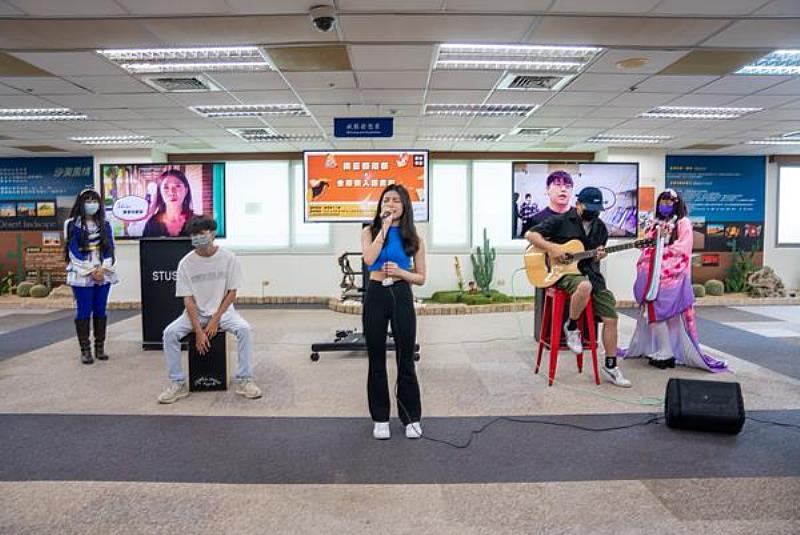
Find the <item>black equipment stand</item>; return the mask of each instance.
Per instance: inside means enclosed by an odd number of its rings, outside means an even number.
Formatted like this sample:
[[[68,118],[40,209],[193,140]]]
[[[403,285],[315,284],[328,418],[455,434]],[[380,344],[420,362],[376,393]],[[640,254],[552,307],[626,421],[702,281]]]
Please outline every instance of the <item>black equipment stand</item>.
[[[366,291],[366,286],[368,279],[366,265],[362,262],[362,270],[357,272],[352,269],[349,257],[354,256],[362,257],[360,252],[346,252],[337,259],[343,274],[341,286],[343,290],[342,295],[342,300],[349,298],[363,301],[363,296]],[[366,341],[363,333],[357,329],[337,330],[333,342],[312,343],[310,359],[315,362],[319,360],[321,352],[366,351]],[[393,335],[390,331],[387,335],[387,351],[396,351]],[[415,342],[414,361],[420,361],[420,345]],[[360,287],[356,286],[355,279],[358,275],[362,278]]]

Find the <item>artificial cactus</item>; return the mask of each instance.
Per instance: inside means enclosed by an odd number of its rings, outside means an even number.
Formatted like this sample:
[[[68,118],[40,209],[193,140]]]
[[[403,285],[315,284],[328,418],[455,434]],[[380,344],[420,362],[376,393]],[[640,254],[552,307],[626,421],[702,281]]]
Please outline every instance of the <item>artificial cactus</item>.
[[[17,289],[17,295],[20,297],[29,297],[31,289],[34,285],[34,283],[29,281],[25,281],[18,284]]]
[[[50,292],[47,286],[41,284],[37,284],[30,288],[30,297],[37,298],[43,298],[48,296]]]
[[[698,298],[705,297],[706,293],[704,285],[700,284],[693,284],[692,286],[694,297]]]
[[[715,279],[711,279],[706,281],[704,286],[706,294],[712,296],[723,296],[725,287],[723,282]]]
[[[471,254],[470,256],[473,268],[473,274],[481,290],[486,296],[490,296],[490,285],[492,281],[494,272],[494,262],[496,258],[496,250],[490,246],[486,228],[483,228],[483,251],[479,245],[477,248],[477,254]]]

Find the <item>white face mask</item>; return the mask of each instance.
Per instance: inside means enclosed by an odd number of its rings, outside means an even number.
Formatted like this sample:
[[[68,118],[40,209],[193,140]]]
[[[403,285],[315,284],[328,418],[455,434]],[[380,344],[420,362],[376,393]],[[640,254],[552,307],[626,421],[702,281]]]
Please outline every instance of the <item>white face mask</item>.
[[[99,203],[95,202],[85,202],[84,205],[84,211],[86,215],[91,216],[95,215],[99,210]]]
[[[193,247],[199,249],[205,248],[209,246],[211,242],[211,238],[207,235],[203,234],[191,236],[191,242]]]

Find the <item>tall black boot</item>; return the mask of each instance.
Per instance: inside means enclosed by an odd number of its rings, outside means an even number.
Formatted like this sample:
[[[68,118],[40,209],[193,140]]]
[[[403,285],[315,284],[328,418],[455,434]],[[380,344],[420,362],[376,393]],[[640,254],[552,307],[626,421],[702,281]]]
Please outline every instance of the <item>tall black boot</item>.
[[[91,351],[90,330],[90,323],[88,318],[86,319],[75,319],[76,332],[79,343],[81,354],[80,359],[83,364],[92,364],[94,361]]]
[[[106,333],[107,317],[99,317],[93,316],[94,343],[95,357],[98,360],[108,360],[109,356],[104,352],[104,344],[106,337]]]

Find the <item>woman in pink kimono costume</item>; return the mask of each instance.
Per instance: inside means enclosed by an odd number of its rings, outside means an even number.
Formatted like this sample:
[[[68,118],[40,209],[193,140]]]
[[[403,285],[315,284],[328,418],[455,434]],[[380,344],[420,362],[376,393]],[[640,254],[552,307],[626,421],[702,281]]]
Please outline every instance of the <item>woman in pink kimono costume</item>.
[[[628,348],[625,352],[626,358],[646,356],[652,365],[661,369],[681,365],[700,368],[713,372],[728,370],[727,363],[713,358],[702,351],[699,344],[693,306],[694,298],[691,281],[692,224],[687,215],[686,205],[674,190],[668,189],[659,195],[656,205],[656,213],[646,226],[646,237],[655,240],[655,245],[644,249],[637,263],[637,276],[634,286],[634,297],[640,305],[636,328]]]

